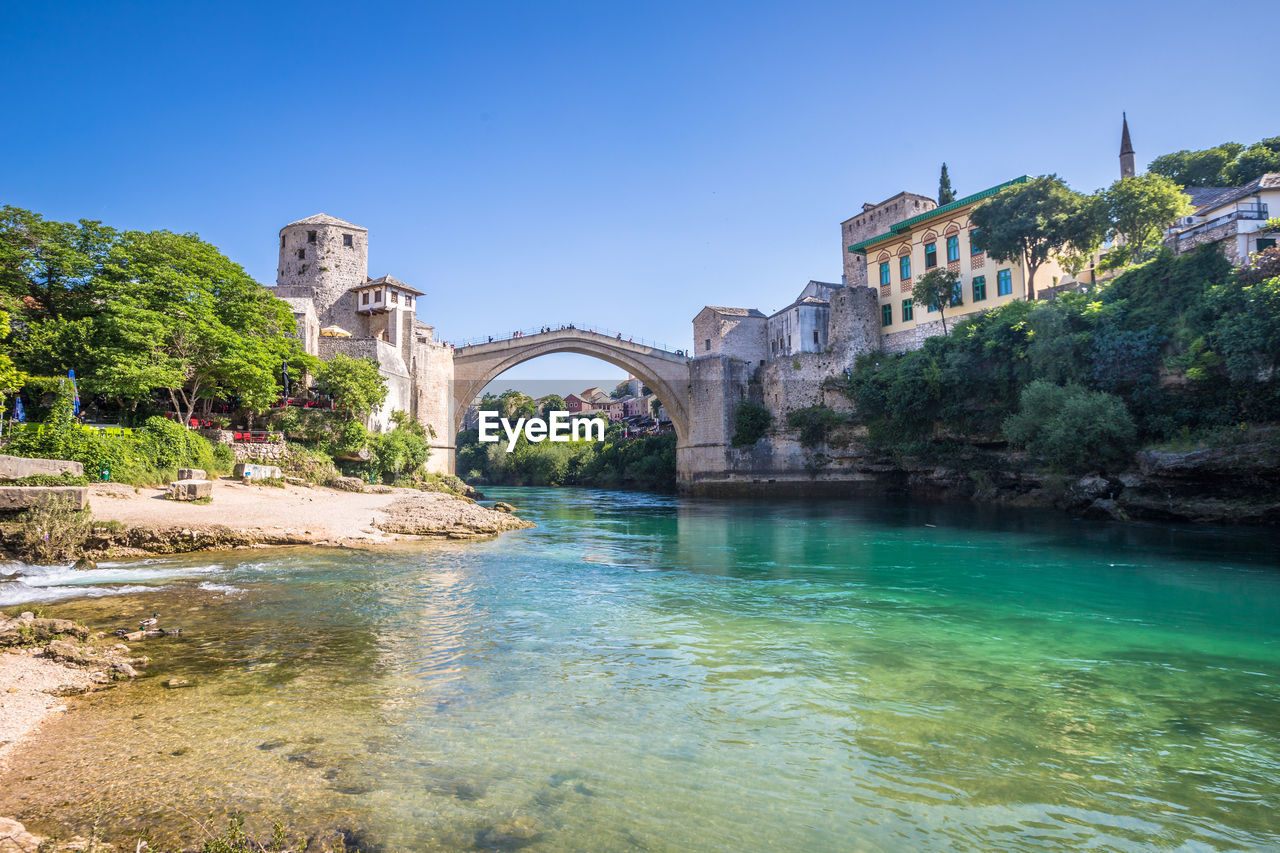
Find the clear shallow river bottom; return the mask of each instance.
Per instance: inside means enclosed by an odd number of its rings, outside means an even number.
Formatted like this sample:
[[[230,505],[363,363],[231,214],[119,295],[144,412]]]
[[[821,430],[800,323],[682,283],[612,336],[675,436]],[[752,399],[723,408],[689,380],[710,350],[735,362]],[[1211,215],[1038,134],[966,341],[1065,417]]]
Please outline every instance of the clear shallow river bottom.
[[[134,645],[153,659],[150,677],[75,701],[0,780],[0,810],[42,830],[85,833],[94,819],[119,839],[147,829],[158,842],[195,838],[192,820],[242,811],[259,833],[277,818],[302,836],[339,828],[382,850],[774,851],[1280,849],[1280,559],[1274,534],[1105,525],[1042,515],[916,505],[715,503],[630,493],[516,489],[492,491],[540,526],[487,542],[412,545],[383,551],[289,550],[224,553],[106,565],[93,573],[6,566],[0,576],[0,607],[44,602],[101,630],[130,625],[155,610],[183,635]],[[190,678],[193,688],[164,689],[168,678]]]

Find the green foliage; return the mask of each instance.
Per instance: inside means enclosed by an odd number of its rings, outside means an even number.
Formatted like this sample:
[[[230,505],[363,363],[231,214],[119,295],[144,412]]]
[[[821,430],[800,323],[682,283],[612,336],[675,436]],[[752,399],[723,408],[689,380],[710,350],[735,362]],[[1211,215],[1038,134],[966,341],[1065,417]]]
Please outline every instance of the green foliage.
[[[937,200],[940,207],[955,201],[956,197],[952,187],[946,163],[944,162],[941,167]]]
[[[563,397],[553,394],[543,398],[541,413],[544,417],[549,417],[551,412],[560,411],[567,411],[567,405]]]
[[[78,424],[73,416],[70,389],[63,389],[58,395],[43,425],[29,425],[18,431],[4,449],[7,454],[24,457],[62,459],[81,462],[89,479],[96,481],[103,470],[108,470],[112,481],[142,485],[168,481],[178,467],[199,467],[213,474],[229,471],[234,461],[229,456],[230,450],[216,451],[210,442],[176,422],[158,417],[149,418],[142,428],[113,436]]]
[[[1211,335],[1230,376],[1237,381],[1274,379],[1280,367],[1280,275],[1258,281],[1242,276],[1238,280],[1226,282],[1214,288],[1210,295],[1210,304],[1215,318]]]
[[[330,456],[321,450],[295,442],[287,442],[284,456],[277,462],[283,475],[303,480],[315,484],[325,484],[341,474]]]
[[[742,400],[737,409],[734,416],[734,433],[731,440],[732,447],[743,448],[754,446],[765,434],[772,423],[772,414],[764,405],[751,400]]]
[[[355,419],[363,421],[386,400],[387,388],[385,379],[379,372],[377,363],[371,359],[355,358],[337,353],[330,360],[319,363],[314,372],[315,384],[325,393],[332,397],[336,406]]]
[[[396,479],[403,473],[415,472],[423,466],[430,454],[430,448],[423,429],[417,421],[408,419],[412,426],[402,422],[389,432],[371,436],[370,447],[373,455],[372,464],[379,474],[385,478]]]
[[[1259,279],[1270,267],[1246,268],[1235,273],[1215,248],[1207,247],[1181,258],[1163,252],[1087,294],[1063,293],[1050,302],[1013,302],[962,320],[950,335],[930,338],[921,349],[898,356],[877,353],[861,357],[847,380],[847,389],[856,406],[856,419],[868,426],[871,442],[893,450],[925,447],[959,439],[982,443],[997,439],[1011,421],[1022,390],[1035,381],[1107,393],[1122,401],[1141,441],[1162,441],[1187,430],[1198,433],[1244,422],[1280,421],[1280,274]],[[1081,433],[1082,443],[1103,435]]]
[[[89,510],[77,510],[69,497],[59,495],[51,497],[42,504],[31,508],[21,514],[15,539],[18,552],[25,559],[35,564],[50,564],[67,562],[79,556],[90,530],[91,520]]]
[[[1123,238],[1130,260],[1136,263],[1144,258],[1148,249],[1158,246],[1162,231],[1179,216],[1188,215],[1194,211],[1189,198],[1178,184],[1163,175],[1150,173],[1144,175],[1124,178],[1114,183],[1104,192],[1103,197],[1110,220],[1113,234]]]
[[[13,337],[14,367],[30,374],[65,375],[68,368],[76,368],[85,395],[106,397],[127,413],[150,404],[156,392],[164,393],[186,421],[201,400],[234,397],[242,408],[262,412],[278,395],[277,379],[282,361],[299,374],[315,361],[301,351],[290,309],[212,246],[195,236],[164,232],[119,232],[86,219],[75,225],[48,221],[28,210],[0,207],[0,291],[5,297],[24,300],[22,323]],[[4,359],[0,355],[0,392],[6,383]]]
[[[1265,173],[1280,171],[1280,137],[1272,137],[1246,147],[1238,143],[1228,142],[1212,148],[1195,151],[1183,150],[1158,157],[1149,164],[1148,171],[1168,178],[1181,186],[1242,186]]]
[[[788,413],[788,426],[798,431],[798,438],[801,444],[811,448],[825,443],[836,428],[848,422],[847,417],[825,406],[818,405]]]
[[[945,334],[947,330],[946,321],[946,310],[951,307],[959,290],[960,275],[952,271],[939,267],[930,270],[918,278],[912,290],[914,303],[927,311],[938,310]]]
[[[58,475],[36,475],[0,482],[1,486],[85,486],[89,484],[89,478],[83,475],[74,475],[68,472]]]
[[[512,453],[506,453],[505,443],[479,443],[477,430],[459,432],[457,466],[469,481],[500,485],[577,486],[671,490],[675,485],[675,433],[623,439],[616,423],[607,429],[605,441],[549,442],[530,443],[521,435]]]
[[[1028,385],[1021,393],[1018,413],[1005,420],[1004,432],[1013,444],[1024,447],[1054,467],[1070,471],[1081,471],[1125,464],[1133,448],[1137,428],[1120,397],[1101,391],[1093,391],[1074,384],[1064,386],[1037,379]]]
[[[1050,257],[1070,251],[1078,254],[1091,252],[1101,241],[1104,229],[1102,207],[1095,199],[1073,192],[1057,175],[1046,175],[1006,187],[974,209],[970,220],[978,230],[978,245],[998,261],[1023,261],[1028,269],[1030,297],[1035,298],[1035,273]]]

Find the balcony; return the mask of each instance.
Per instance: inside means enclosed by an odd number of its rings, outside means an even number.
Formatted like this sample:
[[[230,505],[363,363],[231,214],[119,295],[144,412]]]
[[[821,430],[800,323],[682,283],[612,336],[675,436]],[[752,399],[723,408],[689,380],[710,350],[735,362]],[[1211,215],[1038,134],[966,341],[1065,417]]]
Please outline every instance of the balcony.
[[[1260,203],[1242,203],[1234,210],[1189,229],[1177,233],[1177,238],[1179,242],[1234,221],[1248,220],[1257,221],[1266,221],[1269,217],[1268,205]]]

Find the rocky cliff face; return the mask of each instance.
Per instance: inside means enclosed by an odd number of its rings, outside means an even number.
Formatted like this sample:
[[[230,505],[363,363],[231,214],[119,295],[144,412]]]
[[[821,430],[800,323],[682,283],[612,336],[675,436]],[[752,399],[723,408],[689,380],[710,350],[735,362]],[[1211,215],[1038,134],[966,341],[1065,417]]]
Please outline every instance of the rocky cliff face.
[[[741,463],[722,478],[695,482],[694,493],[709,495],[745,494],[767,496],[828,494],[874,496],[893,494],[929,499],[978,501],[998,505],[1053,508],[1099,518],[1259,524],[1280,524],[1280,428],[1255,429],[1235,443],[1180,451],[1154,449],[1136,454],[1132,465],[1124,471],[1068,475],[1043,470],[1024,454],[990,446],[968,446],[940,457],[925,458],[891,454],[868,447],[860,434],[841,444],[804,448],[791,438],[773,435],[742,455]]]

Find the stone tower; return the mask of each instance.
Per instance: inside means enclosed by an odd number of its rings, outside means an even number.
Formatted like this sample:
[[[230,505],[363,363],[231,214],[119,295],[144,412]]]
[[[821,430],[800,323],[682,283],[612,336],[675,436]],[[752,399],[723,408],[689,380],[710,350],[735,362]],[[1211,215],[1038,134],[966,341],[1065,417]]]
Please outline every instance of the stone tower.
[[[355,315],[354,295],[349,292],[351,288],[364,284],[368,277],[368,229],[325,214],[318,214],[286,225],[279,233],[279,260],[277,278],[277,294],[283,297],[311,298],[320,324],[327,325]]]
[[[1121,178],[1135,177],[1135,156],[1127,123],[1127,116],[1122,112],[1122,136],[1120,150],[1120,164]]]

